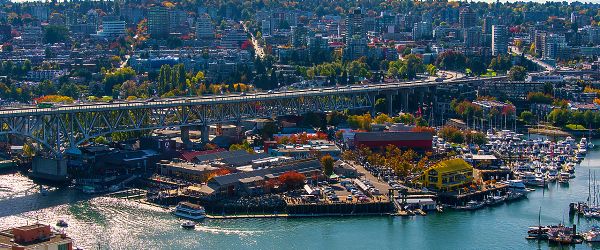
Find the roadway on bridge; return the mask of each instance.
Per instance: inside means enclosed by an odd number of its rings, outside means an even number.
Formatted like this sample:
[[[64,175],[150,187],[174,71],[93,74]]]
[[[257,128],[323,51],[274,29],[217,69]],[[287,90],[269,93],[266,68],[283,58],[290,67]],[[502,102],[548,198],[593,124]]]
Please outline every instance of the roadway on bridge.
[[[207,96],[185,97],[129,101],[122,100],[106,103],[107,102],[80,103],[60,105],[50,108],[41,108],[31,105],[27,105],[12,107],[3,107],[0,111],[0,117],[9,117],[29,115],[44,115],[58,113],[73,113],[93,111],[145,108],[157,108],[172,107],[184,105],[194,105],[219,104],[292,98],[306,96],[333,95],[338,95],[358,93],[391,91],[410,88],[427,87],[438,85],[454,83],[460,83],[478,80],[500,80],[505,79],[505,76],[486,78],[469,78],[457,72],[439,72],[448,76],[442,83],[435,80],[436,77],[430,77],[425,80],[421,80],[402,82],[355,85],[280,91],[274,91],[250,93],[242,93],[212,96]]]

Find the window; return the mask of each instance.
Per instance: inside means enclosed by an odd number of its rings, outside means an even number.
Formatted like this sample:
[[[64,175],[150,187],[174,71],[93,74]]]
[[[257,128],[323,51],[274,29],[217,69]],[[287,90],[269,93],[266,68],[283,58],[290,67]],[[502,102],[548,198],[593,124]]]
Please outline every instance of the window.
[[[58,245],[58,250],[68,250],[69,248],[68,249],[68,244],[60,244],[62,245]]]

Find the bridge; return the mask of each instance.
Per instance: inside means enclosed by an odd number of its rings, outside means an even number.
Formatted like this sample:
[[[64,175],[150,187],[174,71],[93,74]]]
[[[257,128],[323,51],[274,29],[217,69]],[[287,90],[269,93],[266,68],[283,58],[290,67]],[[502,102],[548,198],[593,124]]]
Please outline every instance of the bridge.
[[[201,128],[203,142],[207,142],[207,125],[228,122],[236,122],[251,118],[268,118],[289,115],[299,115],[309,112],[318,112],[360,109],[374,109],[376,95],[387,95],[388,109],[391,112],[393,97],[399,95],[403,107],[408,107],[409,96],[419,93],[422,99],[423,93],[432,93],[438,85],[451,84],[467,84],[485,81],[504,80],[504,76],[490,78],[474,78],[452,79],[445,82],[439,82],[432,80],[423,80],[408,82],[387,83],[281,91],[275,91],[240,94],[172,98],[141,101],[117,101],[110,103],[84,103],[60,105],[49,108],[40,108],[33,106],[7,107],[0,109],[0,135],[14,135],[29,138],[36,142],[55,157],[61,158],[64,153],[78,152],[77,146],[93,138],[111,133],[148,130],[172,127],[181,127],[183,141],[189,140],[189,130],[191,126],[197,126]]]

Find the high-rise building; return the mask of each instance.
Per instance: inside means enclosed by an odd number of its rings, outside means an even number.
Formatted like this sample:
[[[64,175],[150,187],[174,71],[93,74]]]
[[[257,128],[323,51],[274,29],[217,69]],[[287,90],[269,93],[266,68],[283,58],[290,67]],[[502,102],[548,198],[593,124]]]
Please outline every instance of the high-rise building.
[[[102,30],[98,31],[98,35],[108,38],[114,38],[119,37],[125,35],[125,21],[117,20],[104,20],[102,24]]]
[[[497,56],[495,55],[506,54],[508,51],[508,32],[506,26],[502,25],[493,25],[492,28],[492,55]]]
[[[349,13],[345,21],[346,30],[344,36],[345,39],[347,40],[354,37],[356,35],[363,37],[365,36],[364,23],[364,14],[363,14],[361,9],[360,8],[356,8]]]
[[[155,38],[166,37],[170,33],[169,26],[170,25],[169,18],[169,13],[167,9],[160,6],[156,6],[149,9],[148,14],[148,32],[150,36]]]
[[[261,21],[261,31],[263,36],[270,36],[271,34],[272,29],[271,28],[271,21],[268,19],[266,19]]]
[[[486,16],[483,20],[482,33],[485,34],[491,34],[492,30],[492,25],[494,24],[494,20],[492,16]]]
[[[568,57],[565,52],[568,47],[566,43],[566,40],[564,35],[552,34],[550,34],[546,36],[545,43],[543,49],[543,57],[546,58],[551,59],[564,58]]]
[[[355,35],[347,40],[345,49],[343,55],[344,59],[349,60],[354,60],[358,59],[363,56],[366,56],[367,50],[367,39],[358,35]]]
[[[187,27],[187,14],[185,11],[177,10],[171,10],[167,13],[169,13],[169,27],[170,31],[176,31],[181,32],[179,28],[185,27],[183,28]]]
[[[424,22],[420,22],[414,23],[413,32],[413,39],[415,40],[425,38],[431,38],[433,32],[431,23],[423,21]]]
[[[537,56],[542,56],[544,53],[544,48],[546,43],[546,39],[547,33],[537,31],[535,34],[534,40],[535,52]]]
[[[460,27],[463,28],[467,28],[472,27],[477,25],[477,21],[476,14],[471,8],[467,6],[467,7],[461,9],[459,13],[459,19]]]
[[[209,15],[207,14],[203,14],[198,17],[198,19],[196,23],[196,39],[213,39],[215,36],[215,29],[212,23],[212,21]]]
[[[307,43],[307,35],[308,31],[306,27],[301,24],[296,25],[298,26],[292,26],[291,29],[291,45],[294,47],[301,47],[306,45]]]
[[[480,47],[481,45],[481,31],[482,30],[477,27],[471,27],[464,30],[463,35],[465,48],[469,48]]]

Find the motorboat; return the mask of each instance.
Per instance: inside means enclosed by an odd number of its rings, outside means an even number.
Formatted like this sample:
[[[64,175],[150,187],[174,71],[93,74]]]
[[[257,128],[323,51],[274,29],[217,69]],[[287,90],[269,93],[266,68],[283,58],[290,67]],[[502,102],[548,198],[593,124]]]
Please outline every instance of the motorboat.
[[[57,221],[56,226],[61,227],[68,227],[68,223],[65,220],[61,219]]]
[[[486,205],[495,205],[505,202],[507,198],[507,196],[494,195],[487,198],[485,202]]]
[[[512,192],[521,193],[526,193],[527,191],[527,189],[525,185],[522,180],[509,180],[508,183],[508,190]]]
[[[188,202],[179,202],[177,206],[175,208],[173,212],[173,214],[179,217],[184,218],[190,220],[201,220],[205,218],[206,216],[205,208],[199,205]]]
[[[196,223],[192,221],[186,221],[182,223],[181,222],[181,227],[185,229],[194,229],[196,225]]]
[[[458,206],[455,208],[462,210],[476,210],[482,208],[485,204],[486,203],[470,200],[472,201],[467,202],[464,206]]]
[[[547,185],[547,183],[543,177],[535,176],[537,175],[530,172],[525,172],[521,177],[522,180],[525,185],[539,187],[546,187]]]
[[[596,226],[593,226],[591,230],[587,232],[583,233],[583,237],[586,242],[600,242],[600,227]]]

